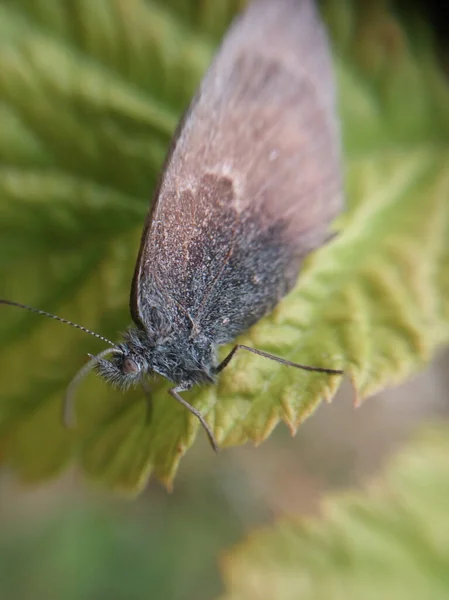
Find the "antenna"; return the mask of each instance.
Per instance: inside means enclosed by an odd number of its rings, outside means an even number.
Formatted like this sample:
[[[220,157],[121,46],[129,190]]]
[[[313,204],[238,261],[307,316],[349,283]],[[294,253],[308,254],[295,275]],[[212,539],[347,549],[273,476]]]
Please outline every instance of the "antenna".
[[[0,298],[0,304],[3,304],[20,308],[24,309],[37,314],[51,318],[58,321],[69,325],[103,341],[109,345],[113,348],[117,348],[117,345],[105,337],[86,328],[80,325],[66,319],[60,317],[51,313],[23,304],[16,302],[3,299]]]

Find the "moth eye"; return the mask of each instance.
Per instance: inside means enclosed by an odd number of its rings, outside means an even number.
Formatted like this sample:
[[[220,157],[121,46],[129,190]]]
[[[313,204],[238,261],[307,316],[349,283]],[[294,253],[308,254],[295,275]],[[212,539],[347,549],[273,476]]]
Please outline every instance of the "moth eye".
[[[139,366],[137,365],[135,361],[130,358],[125,358],[122,364],[122,372],[126,374],[134,374],[139,372],[140,370]]]

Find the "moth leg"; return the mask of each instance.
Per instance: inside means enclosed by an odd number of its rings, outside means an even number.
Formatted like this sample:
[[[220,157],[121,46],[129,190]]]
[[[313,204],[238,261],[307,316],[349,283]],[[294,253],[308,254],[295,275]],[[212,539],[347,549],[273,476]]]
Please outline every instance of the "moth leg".
[[[146,423],[149,424],[151,423],[153,411],[153,405],[151,389],[146,379],[142,377],[140,380],[140,383],[144,393],[146,404]]]
[[[240,349],[246,350],[255,354],[283,364],[283,365],[295,367],[307,371],[326,373],[332,375],[339,375],[343,374],[343,371],[338,369],[332,369],[310,366],[292,362],[269,353],[241,344],[237,344],[218,366],[216,366],[215,373],[219,373],[227,366],[234,356],[236,352]]]
[[[176,400],[191,412],[195,416],[196,416],[205,430],[208,436],[211,445],[215,452],[218,452],[218,445],[212,432],[212,431],[199,410],[198,410],[186,401],[179,393],[180,392],[186,391],[191,388],[191,384],[182,384],[169,389],[168,393]]]

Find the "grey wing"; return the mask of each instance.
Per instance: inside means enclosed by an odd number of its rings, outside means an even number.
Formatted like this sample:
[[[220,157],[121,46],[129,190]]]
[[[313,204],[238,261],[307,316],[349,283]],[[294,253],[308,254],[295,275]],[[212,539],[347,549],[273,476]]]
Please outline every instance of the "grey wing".
[[[226,342],[253,323],[274,306],[295,282],[303,257],[326,240],[330,223],[343,207],[340,159],[340,146],[331,58],[325,30],[311,0],[255,0],[229,30],[174,140],[143,237],[133,285],[131,307],[134,320],[145,323],[149,307],[163,302],[175,323],[189,322],[198,332],[215,329],[218,343]]]

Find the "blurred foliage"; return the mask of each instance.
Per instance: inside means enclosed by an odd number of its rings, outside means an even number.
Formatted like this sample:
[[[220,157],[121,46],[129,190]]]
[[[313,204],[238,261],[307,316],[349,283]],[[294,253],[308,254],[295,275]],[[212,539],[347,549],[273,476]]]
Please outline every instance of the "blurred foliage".
[[[446,425],[428,431],[399,455],[382,479],[369,487],[365,493],[355,492],[329,498],[323,506],[323,517],[319,520],[286,520],[269,529],[253,534],[247,542],[229,553],[224,562],[224,574],[230,590],[223,600],[343,600],[398,600],[447,599],[449,595],[449,513],[447,509],[447,499],[449,491],[449,431]]]
[[[171,133],[183,108],[187,105],[227,24],[242,2],[236,0],[182,1],[76,0],[67,4],[58,0],[0,0],[0,233],[1,295],[60,314],[114,339],[128,322],[127,301],[141,227]],[[343,234],[311,258],[295,291],[271,314],[240,340],[299,362],[345,368],[360,399],[408,376],[430,359],[436,347],[447,341],[449,330],[449,205],[448,184],[449,96],[445,80],[434,57],[431,41],[422,24],[401,22],[383,3],[328,2],[322,5],[333,38],[340,89],[347,172],[348,212],[339,224]],[[3,307],[0,325],[1,355],[0,445],[2,457],[17,469],[25,480],[36,481],[60,471],[72,455],[78,455],[87,473],[114,488],[139,492],[152,472],[169,485],[182,455],[193,442],[199,427],[196,420],[166,395],[167,383],[155,381],[155,407],[152,422],[147,424],[140,390],[124,396],[113,392],[93,376],[79,391],[77,431],[67,432],[60,425],[60,403],[65,387],[88,354],[102,350],[101,343],[58,323]],[[218,386],[191,391],[187,398],[203,411],[223,446],[263,441],[281,419],[294,431],[323,398],[332,399],[339,380],[285,369],[251,355],[241,356],[223,373]]]
[[[43,495],[55,505],[49,510],[39,509],[39,497],[30,500],[30,510],[1,519],[0,554],[0,597],[5,600],[141,600],[159,598],[166,600],[209,600],[217,595],[221,587],[216,557],[223,546],[235,543],[243,533],[240,521],[216,490],[201,484],[197,478],[198,489],[189,491],[181,488],[182,503],[163,493],[144,494],[140,501],[132,504],[113,502],[104,497],[82,497],[73,489],[60,487]]]

